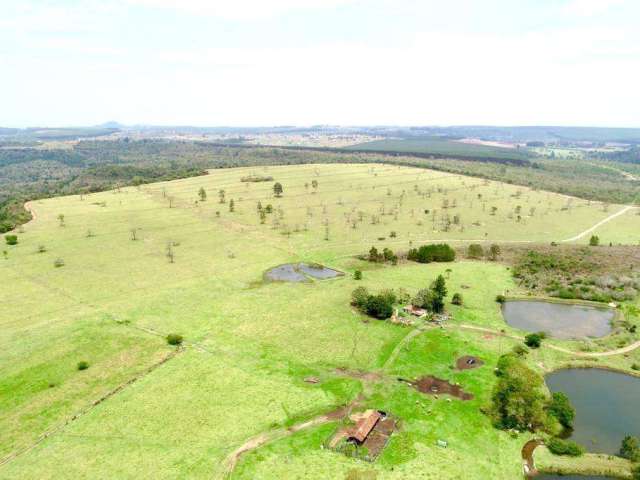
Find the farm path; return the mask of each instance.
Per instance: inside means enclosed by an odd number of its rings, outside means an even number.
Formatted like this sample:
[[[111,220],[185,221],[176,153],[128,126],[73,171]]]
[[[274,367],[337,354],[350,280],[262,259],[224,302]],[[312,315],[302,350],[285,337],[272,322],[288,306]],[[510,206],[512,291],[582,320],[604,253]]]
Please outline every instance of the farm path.
[[[574,351],[548,343],[544,343],[543,347],[549,348],[560,352],[578,357],[584,358],[605,357],[618,355],[628,353],[640,348],[640,340],[625,347],[602,352],[580,352]],[[508,334],[487,328],[464,324],[458,325],[450,325],[445,328],[453,329],[457,328],[467,330],[482,332],[494,335],[517,340],[522,341],[524,337]]]
[[[615,213],[596,223],[595,225],[573,237],[561,241],[564,243],[575,241],[580,239],[592,232],[604,224],[626,213],[630,210],[637,208],[633,205],[629,205],[622,208],[622,209]]]
[[[351,410],[356,404],[358,399],[349,405],[319,416],[294,425],[289,427],[261,433],[251,438],[245,442],[228,455],[224,462],[224,469],[221,477],[229,479],[241,456],[247,452],[254,450],[263,446],[268,443],[291,435],[302,430],[332,422],[350,414]]]

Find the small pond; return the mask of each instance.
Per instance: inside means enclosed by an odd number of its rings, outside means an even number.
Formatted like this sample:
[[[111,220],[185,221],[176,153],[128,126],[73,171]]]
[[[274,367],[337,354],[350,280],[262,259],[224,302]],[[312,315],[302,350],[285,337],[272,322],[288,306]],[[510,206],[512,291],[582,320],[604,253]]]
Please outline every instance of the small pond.
[[[343,273],[317,264],[297,263],[281,265],[270,269],[265,273],[265,279],[273,281],[300,282],[308,281],[311,279],[326,279],[344,275]]]
[[[606,307],[600,308],[586,305],[565,303],[557,303],[538,300],[512,300],[504,303],[502,307],[502,311],[506,322],[513,327],[530,332],[544,331],[554,338],[563,339],[572,339],[597,338],[605,336],[611,332],[612,328],[611,323],[615,316],[615,310]]]
[[[587,369],[566,369],[548,374],[545,378],[546,384],[552,392],[563,391],[569,398],[576,411],[573,430],[570,439],[583,445],[590,452],[613,454],[618,452],[624,436],[631,435],[640,436],[640,410],[638,406],[640,399],[640,378],[625,374],[601,369],[591,368]],[[583,479],[588,477],[578,477]]]

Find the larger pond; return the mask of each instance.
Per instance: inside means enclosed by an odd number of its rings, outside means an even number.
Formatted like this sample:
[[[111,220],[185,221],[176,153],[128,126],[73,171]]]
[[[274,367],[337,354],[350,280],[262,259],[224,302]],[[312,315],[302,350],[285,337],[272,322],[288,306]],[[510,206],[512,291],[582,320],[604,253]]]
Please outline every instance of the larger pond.
[[[570,439],[582,445],[591,452],[615,454],[619,451],[623,438],[627,435],[640,436],[640,378],[612,371],[592,368],[588,369],[565,369],[547,375],[545,379],[547,385],[552,392],[564,392],[569,398],[576,411],[573,430]]]
[[[603,337],[610,333],[612,329],[611,323],[616,315],[612,308],[598,308],[586,305],[550,302],[537,300],[514,300],[503,303],[502,311],[505,321],[512,326],[530,332],[545,332],[554,338],[563,339],[579,339]]]

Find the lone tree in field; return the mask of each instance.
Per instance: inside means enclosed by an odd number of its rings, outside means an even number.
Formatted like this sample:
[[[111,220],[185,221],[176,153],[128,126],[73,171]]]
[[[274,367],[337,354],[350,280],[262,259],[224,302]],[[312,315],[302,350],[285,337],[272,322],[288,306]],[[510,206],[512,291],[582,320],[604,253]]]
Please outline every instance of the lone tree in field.
[[[467,257],[473,259],[480,259],[484,257],[484,250],[481,244],[471,244],[468,248],[467,253]]]
[[[65,225],[65,218],[64,214],[58,214],[57,218],[59,221],[61,227],[64,227]]]
[[[169,262],[170,263],[174,264],[174,255],[172,242],[170,242],[167,244],[166,251],[166,256]]]
[[[264,210],[260,210],[259,212],[260,224],[265,224],[266,220],[266,213]]]
[[[276,197],[280,197],[283,193],[283,189],[282,185],[278,182],[276,182],[273,187],[274,194]]]
[[[202,202],[206,201],[207,197],[207,195],[205,189],[202,187],[201,187],[198,192],[198,196],[199,196],[201,202]]]
[[[590,238],[589,245],[592,246],[597,246],[600,244],[600,240],[598,236],[596,235],[592,235]]]
[[[137,228],[132,228],[130,231],[132,241],[136,241],[137,239]]]
[[[229,203],[229,210],[230,212],[234,212],[235,208],[235,203],[233,199],[231,199]]]
[[[314,179],[315,180],[312,180],[311,184],[315,194],[316,190],[317,192],[318,186],[318,181]]]
[[[223,204],[226,202],[225,199],[225,191],[222,189],[220,189],[218,193],[219,201],[219,203]]]

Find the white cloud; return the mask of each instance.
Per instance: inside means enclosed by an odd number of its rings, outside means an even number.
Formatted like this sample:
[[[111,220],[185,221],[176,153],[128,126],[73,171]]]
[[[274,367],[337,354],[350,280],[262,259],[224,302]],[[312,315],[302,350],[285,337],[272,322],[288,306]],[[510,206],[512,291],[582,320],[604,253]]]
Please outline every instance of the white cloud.
[[[571,0],[563,6],[562,9],[565,14],[584,17],[591,17],[600,15],[617,7],[632,4],[627,0]]]
[[[132,4],[149,7],[175,10],[193,14],[213,16],[233,20],[251,20],[278,16],[296,10],[323,9],[329,9],[353,2],[355,0],[125,0]]]

